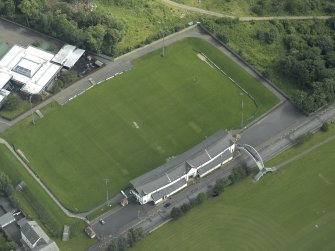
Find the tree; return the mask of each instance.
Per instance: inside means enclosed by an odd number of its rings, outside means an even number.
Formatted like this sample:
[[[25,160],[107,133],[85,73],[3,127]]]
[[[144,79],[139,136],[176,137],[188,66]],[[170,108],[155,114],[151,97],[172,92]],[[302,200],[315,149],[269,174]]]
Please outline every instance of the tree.
[[[217,195],[221,194],[224,190],[225,184],[224,185],[224,180],[222,179],[218,179],[216,182],[216,183],[213,189],[213,193],[216,195]]]
[[[41,13],[41,9],[40,9],[42,5],[40,1],[38,0],[22,0],[19,6],[20,11],[25,15],[28,27],[29,25],[30,27],[30,20],[37,20],[39,17]]]
[[[324,122],[321,127],[320,130],[323,132],[327,132],[329,129],[329,124],[326,122]]]
[[[185,203],[180,207],[182,208],[180,208],[183,214],[186,214],[189,210],[190,212],[191,206],[191,205],[187,203]]]
[[[177,219],[182,216],[183,212],[182,211],[179,207],[173,207],[171,211],[171,215],[172,219]]]
[[[127,249],[128,248],[128,244],[126,239],[125,238],[121,236],[121,237],[118,238],[118,249],[119,251],[123,251]]]
[[[112,239],[112,240],[108,248],[108,251],[118,251],[118,239]]]
[[[206,199],[206,194],[202,192],[203,193],[199,193],[197,196],[197,200],[196,198],[197,201],[197,205],[198,203],[199,205],[204,203]]]
[[[6,196],[8,197],[12,194],[13,188],[12,183],[10,179],[5,173],[1,172],[0,175],[0,192]]]
[[[31,98],[31,102],[35,104],[41,102],[42,100],[42,96],[38,94],[33,94]]]
[[[87,30],[87,37],[86,42],[89,49],[96,52],[101,52],[101,50],[104,40],[105,34],[106,36],[106,31],[105,26],[99,24],[95,26],[90,26]]]
[[[0,3],[0,14],[4,15],[10,18],[14,18],[15,14],[15,5],[13,0],[6,0]]]
[[[13,93],[11,94],[10,94],[7,98],[5,103],[3,107],[4,110],[11,111],[15,110],[18,106],[20,102],[20,98],[17,94]]]

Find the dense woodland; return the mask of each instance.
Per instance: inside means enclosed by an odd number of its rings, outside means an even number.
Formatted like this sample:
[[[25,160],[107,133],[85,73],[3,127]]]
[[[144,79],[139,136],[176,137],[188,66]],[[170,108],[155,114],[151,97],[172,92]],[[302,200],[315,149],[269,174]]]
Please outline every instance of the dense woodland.
[[[59,38],[69,43],[77,45],[81,47],[92,51],[101,52],[111,55],[115,54],[115,46],[122,36],[123,24],[103,13],[98,13],[94,11],[89,11],[85,7],[85,3],[90,3],[86,0],[82,0],[83,4],[81,8],[76,8],[68,3],[73,1],[58,1],[36,0],[0,0],[0,14],[8,18],[16,21],[54,37]]]
[[[211,19],[203,20],[204,25],[211,31],[222,41],[230,46],[230,43],[238,53],[260,71],[263,75],[276,83],[279,78],[288,82],[291,87],[287,93],[298,107],[308,113],[315,111],[319,108],[330,102],[335,100],[335,17],[325,21],[320,20],[298,21],[279,21],[261,22],[246,24],[241,24],[238,20],[224,19]],[[237,39],[235,33],[239,34]],[[241,33],[244,29],[246,33]],[[259,48],[257,52],[255,48]],[[282,52],[277,54],[277,51]],[[241,41],[245,42],[243,45]]]
[[[283,13],[287,13],[295,15],[300,15],[304,13],[319,12],[327,13],[331,14],[335,12],[335,2],[332,0],[258,0],[255,4],[250,7],[252,12],[260,16],[269,14],[273,15]],[[227,0],[225,1],[231,1]]]
[[[324,14],[331,14],[335,12],[335,2],[332,0],[173,0],[176,2],[205,9],[221,12],[225,14],[237,16],[266,16],[289,15],[301,15]]]

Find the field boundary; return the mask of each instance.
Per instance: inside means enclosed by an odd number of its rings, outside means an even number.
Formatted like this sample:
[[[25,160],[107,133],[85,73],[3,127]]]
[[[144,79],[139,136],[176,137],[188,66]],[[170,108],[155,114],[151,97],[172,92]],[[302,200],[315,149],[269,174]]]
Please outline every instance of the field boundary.
[[[77,214],[72,213],[61,204],[61,203],[42,181],[34,172],[28,164],[23,160],[22,159],[10,145],[7,141],[2,138],[0,138],[0,144],[4,144],[6,147],[20,163],[37,182],[48,195],[68,217],[75,218],[82,220],[88,223],[86,218],[81,216]]]
[[[290,100],[289,96],[279,88],[276,85],[266,78],[259,72],[250,64],[246,61],[238,54],[229,47],[224,43],[214,34],[201,24],[198,26],[209,35],[222,46],[234,56],[239,62],[241,67],[243,67],[243,65],[248,68],[257,75],[258,79],[259,78],[267,84],[269,85],[267,88],[278,97],[281,101],[286,100],[284,99]],[[273,89],[274,90],[276,91],[274,93]],[[270,86],[271,88],[268,87]]]

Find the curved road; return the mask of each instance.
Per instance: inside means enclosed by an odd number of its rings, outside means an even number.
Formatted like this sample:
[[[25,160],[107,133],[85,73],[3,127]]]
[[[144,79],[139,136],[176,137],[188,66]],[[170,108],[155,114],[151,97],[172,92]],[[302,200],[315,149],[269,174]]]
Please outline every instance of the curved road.
[[[331,16],[278,16],[258,17],[242,17],[227,15],[222,13],[206,10],[199,8],[178,3],[175,2],[170,0],[162,0],[162,2],[168,5],[181,9],[193,12],[195,13],[208,15],[218,17],[223,17],[230,18],[234,19],[237,18],[241,21],[245,22],[254,21],[278,20],[302,20],[315,19],[319,19],[323,20],[331,18]]]

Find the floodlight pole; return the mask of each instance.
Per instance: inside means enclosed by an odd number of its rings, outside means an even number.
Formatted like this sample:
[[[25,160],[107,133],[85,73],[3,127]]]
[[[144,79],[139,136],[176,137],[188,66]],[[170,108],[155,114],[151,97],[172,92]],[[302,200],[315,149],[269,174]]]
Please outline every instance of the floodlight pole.
[[[106,204],[108,207],[108,185],[109,179],[105,178],[104,181],[105,179],[106,189],[106,194],[107,192],[106,200]]]
[[[244,115],[243,112],[243,107],[244,109],[243,105],[244,107],[243,100],[243,95],[241,92],[242,97],[241,104],[241,129],[243,129],[244,121],[243,122],[244,117],[242,116]]]
[[[164,58],[165,54],[165,34],[163,29],[163,44],[162,55]]]
[[[33,125],[35,125],[35,121],[33,112],[32,107],[32,101],[31,103],[32,94],[31,96],[30,94],[29,99],[31,110],[32,121]]]

